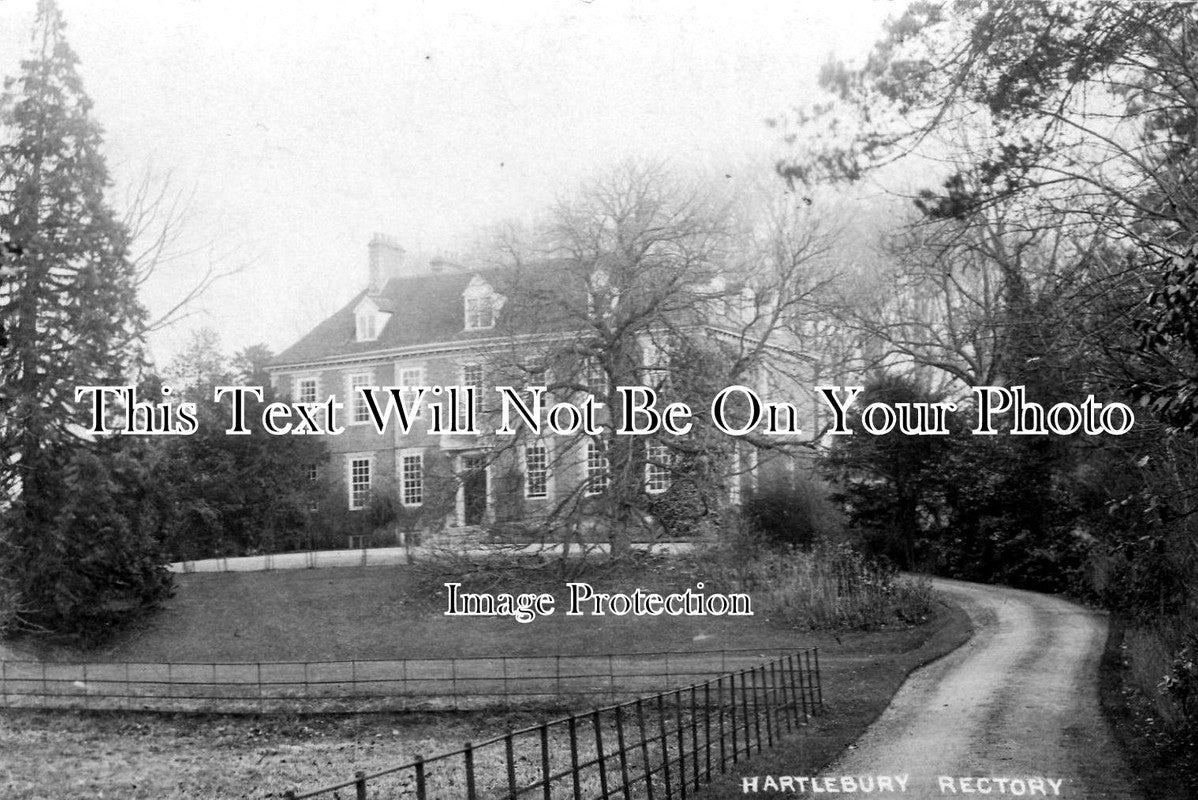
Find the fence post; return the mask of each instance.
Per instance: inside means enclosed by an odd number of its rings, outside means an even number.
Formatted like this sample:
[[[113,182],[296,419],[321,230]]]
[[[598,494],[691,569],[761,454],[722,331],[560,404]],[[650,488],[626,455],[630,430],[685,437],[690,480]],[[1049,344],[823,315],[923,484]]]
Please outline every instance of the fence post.
[[[752,731],[748,695],[748,676],[752,669],[746,669],[741,672],[741,679],[740,683],[741,693],[741,714],[744,724],[744,738],[746,747],[745,756],[751,756],[752,752]]]
[[[513,732],[510,728],[505,736],[505,746],[506,764],[508,783],[508,796],[514,800],[517,796],[513,741]]]
[[[767,672],[765,664],[760,667],[761,674],[762,692],[765,708],[765,718],[768,746],[772,748],[774,740],[773,723],[773,705],[771,699],[770,674]]]
[[[716,684],[717,694],[716,705],[718,716],[719,750],[719,757],[720,773],[726,772],[725,729],[725,719],[723,695],[723,676],[721,675],[717,680]]]
[[[794,658],[795,663],[799,664],[799,697],[803,703],[803,725],[805,725],[811,716],[811,710],[807,702],[807,682],[803,672],[803,654],[797,653]]]
[[[9,704],[7,686],[7,661],[0,659],[0,692],[2,692],[4,706],[7,708]]]
[[[609,685],[609,689],[610,701],[614,703],[616,700],[616,696],[614,674],[614,657],[612,653],[608,653]]]
[[[82,680],[84,696],[84,703],[83,701],[84,708],[88,708],[90,705],[90,688],[87,679],[87,664],[86,662],[82,664]]]
[[[555,675],[556,695],[560,698],[562,694],[561,681],[561,665],[560,667],[561,657],[558,653],[555,657]]]
[[[356,800],[367,800],[367,790],[366,773],[360,770],[355,772],[355,782]]]
[[[783,689],[783,701],[786,715],[787,731],[793,731],[796,726],[797,721],[794,716],[795,705],[794,696],[793,673],[788,670],[790,656],[788,655],[781,660],[778,667]]]
[[[422,755],[416,755],[414,763],[414,768],[416,784],[417,800],[426,800],[426,788],[424,759]]]
[[[451,691],[453,703],[453,708],[455,711],[459,710],[456,671],[457,658],[451,658]]]
[[[796,653],[789,658],[787,666],[790,678],[792,697],[795,703],[795,712],[797,725],[805,726],[807,721],[805,698],[805,691],[802,679],[801,663]],[[799,667],[796,669],[796,662]]]
[[[819,700],[818,700],[821,711],[823,707],[822,692],[822,682],[820,673],[819,656],[818,647],[814,648],[815,672],[816,686]]]
[[[571,770],[572,776],[574,800],[581,800],[581,789],[578,753],[576,723],[577,717],[572,715],[568,719],[567,723],[568,727],[570,743]]]
[[[638,698],[635,703],[642,753],[642,760],[647,796],[648,800],[653,800],[654,793],[653,789],[651,763],[649,757],[649,752],[646,728],[644,717],[642,699]]]
[[[548,723],[543,721],[540,726],[539,732],[540,736],[543,794],[544,800],[551,800],[551,778],[548,741]]]
[[[473,746],[471,742],[467,741],[464,747],[464,757],[466,778],[467,794],[468,800],[476,800],[476,792],[474,766],[474,757]]]
[[[706,767],[705,769],[706,781],[711,782],[711,713],[710,692],[711,682],[707,681],[704,685],[704,730],[705,752],[705,761]]]
[[[507,710],[510,706],[510,695],[508,669],[508,658],[505,654],[502,658],[503,686],[503,694],[504,700],[503,707]]]
[[[600,710],[596,709],[593,712],[593,723],[595,735],[596,752],[597,764],[599,771],[601,794],[602,800],[608,800],[609,796],[609,789],[606,771],[605,756],[601,729],[602,725]]]
[[[625,800],[631,800],[625,738],[624,734],[623,705],[617,705],[615,709],[615,719],[617,739],[618,754],[623,791]]]
[[[690,708],[691,730],[692,758],[692,772],[695,790],[699,790],[700,785],[699,754],[698,738],[697,701],[697,686],[693,683],[690,688]]]
[[[730,692],[731,735],[732,753],[732,764],[738,763],[738,752],[737,719],[736,673],[729,674]]]
[[[665,721],[664,698],[664,693],[656,694],[660,739],[660,745],[663,762],[663,774],[666,800],[671,800],[672,796],[670,761],[668,750],[668,740]]]
[[[262,667],[261,662],[256,662],[256,675],[258,699],[259,713],[263,713],[264,709],[263,689],[262,678]]]
[[[771,716],[779,739],[781,739],[783,734],[782,728],[783,724],[783,720],[778,717],[780,711],[785,711],[785,707],[784,703],[779,703],[778,695],[780,686],[778,680],[778,676],[776,666],[777,660],[768,663],[769,673],[769,683],[772,688]]]
[[[760,723],[761,711],[759,701],[757,676],[758,668],[750,669],[750,678],[752,682],[753,714],[753,724],[756,737],[758,754],[762,749],[761,725]]]
[[[813,716],[816,712],[817,707],[816,702],[816,690],[814,684],[814,675],[811,662],[811,651],[807,649],[804,653],[804,659],[806,663],[806,672],[811,712]]]
[[[685,742],[682,715],[682,689],[674,691],[675,705],[675,719],[678,748],[678,770],[680,797],[685,800],[687,795],[687,782],[684,747]]]

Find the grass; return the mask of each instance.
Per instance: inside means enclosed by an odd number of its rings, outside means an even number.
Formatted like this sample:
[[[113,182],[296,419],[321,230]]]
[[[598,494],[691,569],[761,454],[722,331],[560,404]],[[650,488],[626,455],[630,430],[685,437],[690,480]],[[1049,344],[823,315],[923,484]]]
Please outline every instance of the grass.
[[[832,641],[832,636],[817,636],[789,617],[764,613],[767,588],[749,589],[757,613],[752,617],[566,616],[562,611],[524,624],[509,618],[446,617],[444,580],[458,580],[466,591],[549,591],[564,605],[566,581],[579,577],[552,566],[524,568],[515,586],[490,572],[410,566],[375,566],[251,573],[194,573],[177,576],[176,594],[157,615],[107,645],[85,652],[31,641],[27,643],[37,656],[50,660],[197,662],[372,659],[460,656],[525,655],[785,647]],[[691,587],[702,576],[673,561],[656,560],[640,566],[611,570],[598,566],[584,577],[599,590],[628,592],[637,587],[663,592]],[[709,578],[706,591],[713,591],[716,583]]]
[[[750,618],[680,617],[567,617],[558,613],[524,625],[509,619],[443,617],[444,580],[448,574],[473,591],[550,591],[560,596],[578,567],[508,565],[502,570],[443,563],[411,567],[384,566],[260,573],[194,574],[179,576],[177,593],[158,616],[103,648],[83,653],[41,646],[41,655],[63,660],[232,661],[463,656],[503,653],[518,655],[819,646],[828,713],[806,734],[768,755],[791,770],[801,763],[817,763],[851,742],[882,709],[912,666],[949,650],[968,634],[962,615],[937,605],[922,619],[893,617],[870,630],[814,631],[784,613],[767,613],[766,591],[750,590],[759,613]],[[351,778],[355,770],[375,771],[539,721],[533,713],[362,714],[337,716],[245,716],[118,712],[48,712],[7,710],[0,718],[0,796],[7,798],[123,798],[280,797],[285,789],[315,787]],[[637,586],[661,592],[693,586],[698,574],[681,562],[655,561],[634,567],[592,568],[584,576],[599,589],[629,591]]]
[[[132,800],[224,797],[277,798],[288,788],[313,788],[352,777],[355,770],[377,770],[493,736],[507,728],[533,725],[541,718],[530,713],[386,714],[299,717],[11,711],[0,714],[0,796],[14,800],[53,797],[62,799],[112,797]],[[811,634],[795,644],[819,644],[828,714],[818,719],[807,734],[793,736],[773,751],[739,765],[740,774],[749,774],[768,756],[793,775],[801,764],[823,763],[849,743],[876,717],[911,668],[951,649],[969,634],[963,614],[941,607],[925,625],[833,634]],[[733,774],[712,797],[725,796],[738,779]]]
[[[1180,631],[1187,626],[1181,619],[1174,623],[1176,630],[1168,631],[1170,621],[1162,620],[1154,627],[1140,627],[1116,617],[1111,621],[1111,629],[1100,667],[1100,698],[1103,711],[1138,782],[1145,790],[1145,795],[1164,800],[1181,800],[1198,797],[1198,754],[1179,746],[1177,736],[1182,723],[1180,709],[1158,690],[1158,684],[1170,669],[1173,651],[1167,640],[1181,640]]]

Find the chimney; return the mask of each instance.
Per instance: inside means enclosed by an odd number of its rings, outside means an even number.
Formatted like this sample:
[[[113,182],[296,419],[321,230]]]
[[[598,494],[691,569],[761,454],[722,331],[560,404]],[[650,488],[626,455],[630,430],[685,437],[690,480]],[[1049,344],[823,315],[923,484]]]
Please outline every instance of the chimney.
[[[369,256],[369,283],[368,290],[370,294],[378,294],[390,279],[400,276],[403,268],[405,252],[395,239],[380,233],[375,233],[368,246]]]

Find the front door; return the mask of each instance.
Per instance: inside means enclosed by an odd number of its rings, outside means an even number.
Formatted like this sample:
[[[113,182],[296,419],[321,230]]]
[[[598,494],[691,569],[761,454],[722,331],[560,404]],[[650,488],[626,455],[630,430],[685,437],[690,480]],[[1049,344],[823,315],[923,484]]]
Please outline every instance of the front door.
[[[481,525],[485,521],[487,509],[487,479],[486,458],[482,456],[463,456],[462,463],[464,473],[462,479],[464,506],[464,525]]]

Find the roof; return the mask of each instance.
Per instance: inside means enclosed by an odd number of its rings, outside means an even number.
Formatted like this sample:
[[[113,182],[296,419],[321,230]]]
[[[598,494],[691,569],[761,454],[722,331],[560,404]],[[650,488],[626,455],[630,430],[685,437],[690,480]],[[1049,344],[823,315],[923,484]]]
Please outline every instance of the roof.
[[[406,350],[505,339],[514,335],[568,335],[588,326],[588,321],[578,313],[586,308],[587,270],[572,270],[568,261],[561,259],[520,265],[514,268],[473,270],[461,268],[391,279],[379,293],[359,292],[351,301],[273,359],[272,367],[321,362]],[[492,328],[466,330],[463,293],[476,277],[485,280],[505,301]],[[375,340],[357,341],[355,309],[368,296],[380,311],[391,313]],[[693,322],[709,326],[716,334],[721,329],[700,306],[678,310],[689,313]],[[728,335],[743,336],[743,332],[725,331]]]
[[[486,280],[502,295],[504,282],[511,279],[495,270],[453,270],[444,272],[392,278],[377,295],[362,291],[343,307],[273,359],[273,366],[310,362],[424,345],[462,343],[493,338],[517,331],[545,330],[545,324],[553,315],[543,308],[533,315],[526,302],[505,304],[494,328],[465,330],[463,292],[476,276]],[[367,296],[382,310],[391,314],[376,340],[356,341],[355,307]],[[539,269],[524,274],[525,279],[534,272],[547,279],[552,279],[552,265],[541,265]],[[569,326],[557,325],[556,330],[564,330]]]

